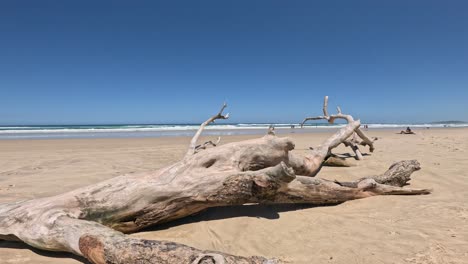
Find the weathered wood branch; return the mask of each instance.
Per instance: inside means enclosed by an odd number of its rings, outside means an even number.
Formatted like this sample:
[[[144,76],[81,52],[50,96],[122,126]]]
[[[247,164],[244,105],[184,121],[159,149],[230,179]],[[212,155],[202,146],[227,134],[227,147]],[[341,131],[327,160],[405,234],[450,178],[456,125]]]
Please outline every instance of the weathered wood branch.
[[[350,115],[343,114],[339,105],[337,108],[337,114],[331,115],[328,114],[328,96],[324,96],[323,111],[324,115],[322,116],[307,117],[300,123],[302,128],[307,121],[316,120],[327,120],[330,125],[334,123],[336,119],[343,119],[350,123],[354,121],[354,118]],[[372,140],[366,136],[362,130],[358,126],[354,131],[356,135],[363,140],[358,144],[365,146],[369,146],[369,152],[373,152],[375,148],[373,144],[374,140]],[[362,155],[359,150],[356,144],[354,144],[358,142],[347,142],[347,146],[351,147],[353,151],[356,155],[356,159],[360,160],[362,159]]]
[[[209,146],[211,146],[216,147],[219,143],[221,139],[221,137],[218,137],[216,141],[214,142],[210,140],[211,141],[207,141],[200,145],[198,145],[195,147],[195,151],[196,153],[207,148]]]
[[[318,147],[314,148],[308,153],[304,156],[295,154],[292,151],[289,155],[289,162],[294,169],[297,175],[316,176],[319,172],[323,166],[323,162],[331,155],[331,150],[341,144],[354,133],[355,129],[360,126],[360,120],[349,123],[319,145]]]
[[[200,127],[195,134],[192,139],[190,143],[189,148],[186,154],[186,156],[192,155],[196,153],[197,142],[202,133],[206,126],[218,119],[228,119],[229,117],[229,113],[223,116],[223,112],[227,105],[225,102],[219,112],[215,115],[211,117],[200,125]]]
[[[70,252],[85,257],[93,263],[269,263],[280,263],[280,260],[252,257],[235,256],[219,252],[200,250],[177,243],[130,238],[124,234],[138,231],[149,226],[170,221],[196,213],[211,207],[257,203],[263,204],[280,203],[306,203],[316,205],[334,204],[379,195],[398,195],[428,194],[431,190],[403,188],[410,179],[411,174],[420,168],[416,161],[405,161],[393,164],[387,172],[378,176],[362,178],[353,182],[337,182],[311,177],[319,171],[325,158],[331,150],[351,136],[359,125],[359,121],[352,121],[304,157],[293,154],[294,144],[290,139],[267,135],[261,138],[225,144],[214,148],[208,148],[194,156],[192,148],[182,160],[159,170],[136,174],[124,175],[93,185],[51,197],[0,205],[0,239],[19,240],[39,249]],[[205,122],[205,126],[222,115],[223,107],[219,113]],[[203,128],[192,139],[195,144]]]
[[[362,154],[359,149],[358,144],[360,143],[357,139],[357,134],[355,133],[353,133],[353,137],[350,139],[345,140],[343,143],[346,146],[351,148],[355,154],[355,158],[358,160],[362,160],[363,159]]]

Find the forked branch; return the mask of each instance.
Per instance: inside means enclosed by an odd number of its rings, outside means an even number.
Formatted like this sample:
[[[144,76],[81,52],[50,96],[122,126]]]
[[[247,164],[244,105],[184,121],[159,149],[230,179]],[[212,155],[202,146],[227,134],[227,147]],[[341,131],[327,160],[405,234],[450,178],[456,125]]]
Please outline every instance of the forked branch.
[[[223,116],[223,112],[227,105],[225,102],[222,107],[218,113],[207,120],[201,124],[198,130],[191,140],[188,151],[187,150],[186,156],[194,155],[197,151],[197,142],[202,133],[206,126],[218,119],[228,119],[229,117],[229,113]]]
[[[351,115],[343,114],[339,105],[337,108],[337,113],[329,116],[328,109],[328,96],[325,96],[323,106],[323,116],[306,117],[301,123],[301,127],[304,127],[305,122],[313,120],[327,120],[330,125],[334,123],[336,119],[342,119],[346,120],[348,124],[354,121],[354,119]],[[370,152],[373,152],[374,150],[373,140],[372,140],[365,135],[359,127],[355,129],[355,134],[363,140],[358,144],[364,146],[368,145]],[[356,154],[357,159],[361,159],[362,156],[357,148],[356,141],[354,142],[348,142],[347,146],[351,146],[353,150]],[[356,150],[359,152],[357,154]]]
[[[358,146],[359,142],[357,138],[357,134],[355,133],[353,133],[353,137],[350,139],[345,140],[343,143],[346,146],[351,148],[355,154],[355,158],[358,160],[362,160],[362,154],[360,151]]]
[[[221,139],[221,137],[218,137],[216,141],[214,142],[210,140],[211,141],[207,141],[202,144],[196,146],[195,148],[195,152],[198,153],[200,151],[205,149],[209,146],[211,146],[216,147],[219,143]]]

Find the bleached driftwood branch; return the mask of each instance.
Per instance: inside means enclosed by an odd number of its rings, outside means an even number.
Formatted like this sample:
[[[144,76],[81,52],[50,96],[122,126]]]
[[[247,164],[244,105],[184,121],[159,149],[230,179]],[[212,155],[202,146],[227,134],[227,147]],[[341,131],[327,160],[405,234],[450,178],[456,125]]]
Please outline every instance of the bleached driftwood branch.
[[[223,112],[227,105],[228,104],[224,103],[218,114],[215,115],[211,117],[200,125],[200,127],[197,131],[195,135],[193,137],[190,143],[186,156],[192,155],[196,153],[197,143],[198,140],[206,126],[218,119],[228,119],[229,117],[229,113],[223,116]]]
[[[354,122],[354,118],[350,115],[343,114],[339,105],[337,108],[337,113],[333,115],[329,115],[328,110],[328,96],[325,96],[323,106],[323,116],[306,117],[301,123],[302,128],[306,122],[312,120],[327,120],[330,125],[334,123],[336,119],[342,119],[346,120],[348,124]],[[359,126],[353,130],[355,134],[363,140],[360,142],[355,141],[357,140],[351,141],[346,141],[346,145],[352,148],[353,152],[355,153],[358,160],[362,159],[362,155],[357,145],[369,146],[369,152],[373,152],[375,148],[373,144],[374,140],[372,140],[366,136]]]
[[[210,140],[211,141],[207,141],[200,145],[197,145],[195,148],[195,152],[200,152],[198,151],[203,150],[205,149],[209,146],[211,146],[216,147],[219,143],[221,139],[221,137],[218,137],[216,141],[214,142]]]

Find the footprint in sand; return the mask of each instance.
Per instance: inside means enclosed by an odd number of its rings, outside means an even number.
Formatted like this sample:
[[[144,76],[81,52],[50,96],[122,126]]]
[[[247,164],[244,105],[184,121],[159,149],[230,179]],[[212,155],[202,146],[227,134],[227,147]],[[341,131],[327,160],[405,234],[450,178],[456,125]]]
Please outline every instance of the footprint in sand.
[[[446,248],[442,245],[438,243],[433,244],[426,249],[417,253],[416,253],[414,257],[406,258],[405,261],[406,263],[417,264],[442,264],[446,263],[455,264],[461,264],[467,262],[457,262],[462,259],[451,250]]]

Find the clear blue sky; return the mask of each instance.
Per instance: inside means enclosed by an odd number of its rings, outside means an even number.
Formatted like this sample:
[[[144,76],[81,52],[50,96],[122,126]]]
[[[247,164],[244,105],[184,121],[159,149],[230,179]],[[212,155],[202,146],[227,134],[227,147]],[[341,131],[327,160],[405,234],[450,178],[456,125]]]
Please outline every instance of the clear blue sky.
[[[218,1],[76,1],[19,0],[0,2],[0,124],[147,123],[199,122],[216,113],[223,101],[228,102],[233,122],[299,122],[305,115],[320,114],[323,95],[329,95],[331,108],[339,104],[344,110],[367,122],[420,122],[443,120],[468,120],[468,1],[405,0],[401,1],[273,1]]]

